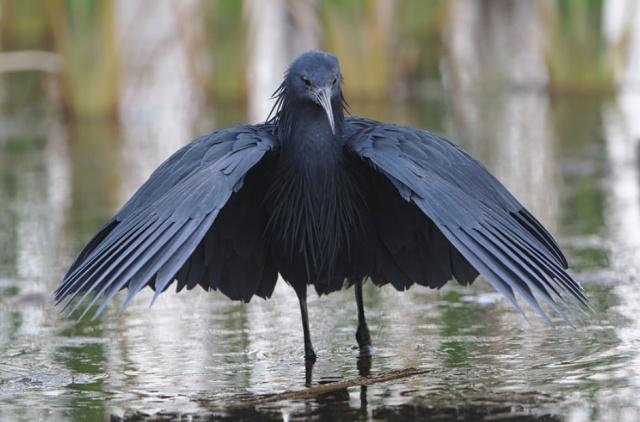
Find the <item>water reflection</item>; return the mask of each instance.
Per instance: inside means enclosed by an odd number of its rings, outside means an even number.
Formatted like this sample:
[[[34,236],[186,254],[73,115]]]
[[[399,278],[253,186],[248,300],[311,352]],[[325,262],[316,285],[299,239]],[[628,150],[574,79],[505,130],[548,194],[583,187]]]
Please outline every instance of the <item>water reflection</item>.
[[[116,12],[121,68],[120,92],[118,96],[118,110],[124,145],[121,150],[122,177],[120,202],[126,201],[163,160],[195,136],[194,129],[201,113],[204,100],[196,72],[197,64],[192,62],[196,58],[207,57],[201,45],[193,41],[203,37],[204,25],[201,10],[203,6],[199,0],[175,2],[168,0],[153,1],[145,0],[125,0],[116,2]]]
[[[640,94],[638,82],[638,73],[640,66],[640,8],[636,7],[628,18],[616,13],[618,21],[626,19],[631,22],[629,38],[630,45],[626,68],[621,78],[621,87],[617,100],[608,106],[605,113],[605,126],[606,152],[610,172],[606,181],[608,195],[607,210],[609,217],[607,225],[608,235],[611,239],[612,265],[618,275],[619,282],[614,286],[620,301],[615,310],[626,318],[626,323],[616,329],[621,342],[620,349],[629,354],[633,363],[628,370],[629,388],[640,386],[640,356],[637,352],[640,341],[640,318],[637,311],[640,306],[640,295],[637,288],[640,275],[640,123],[637,118],[637,112],[640,106]],[[616,26],[613,18],[608,21],[610,28]],[[631,414],[635,413],[627,407],[626,411]]]
[[[550,329],[534,318],[528,326],[499,296],[480,284],[471,290],[449,285],[441,292],[416,289],[403,293],[365,286],[365,303],[376,350],[368,370],[353,347],[357,320],[352,290],[310,301],[312,327],[319,357],[310,381],[302,362],[297,304],[287,285],[279,286],[272,301],[242,305],[199,291],[162,296],[151,310],[147,306],[151,294],[144,294],[123,317],[117,318],[114,307],[102,320],[77,324],[61,319],[48,304],[17,301],[26,292],[48,293],[56,284],[71,253],[55,247],[56,242],[68,242],[77,248],[119,202],[118,179],[108,163],[118,163],[124,143],[108,146],[104,140],[117,135],[110,128],[97,125],[73,126],[66,136],[95,138],[91,148],[72,140],[64,156],[69,170],[56,173],[43,164],[52,152],[49,140],[4,172],[22,183],[30,183],[39,194],[25,198],[21,189],[3,190],[8,202],[20,205],[20,212],[10,213],[5,227],[18,227],[50,212],[59,217],[37,220],[48,227],[44,233],[62,233],[43,245],[20,241],[21,251],[12,250],[2,257],[0,321],[0,382],[3,410],[18,419],[40,418],[51,403],[58,419],[89,417],[101,419],[112,413],[119,415],[188,413],[273,418],[315,417],[328,419],[341,415],[356,419],[377,418],[434,417],[468,419],[499,416],[516,420],[533,420],[548,415],[569,414],[573,420],[591,419],[606,412],[613,418],[637,410],[634,400],[639,391],[636,304],[632,289],[635,260],[622,260],[630,265],[615,264],[624,250],[638,252],[638,246],[622,240],[624,229],[616,231],[617,221],[629,222],[625,197],[607,197],[605,186],[626,181],[628,173],[581,171],[594,168],[593,160],[615,160],[614,153],[594,154],[602,144],[602,129],[616,142],[629,138],[618,124],[630,119],[615,107],[611,119],[606,111],[601,131],[584,129],[581,119],[556,102],[550,109],[554,137],[545,142],[557,142],[553,166],[575,169],[563,172],[569,197],[560,220],[573,259],[581,254],[585,243],[578,240],[597,234],[621,246],[608,252],[613,260],[590,263],[579,276],[613,267],[629,281],[614,285],[588,284],[589,293],[600,313],[578,332],[564,327]],[[219,410],[238,400],[357,377],[369,371],[374,375],[409,367],[424,368],[429,372],[402,381],[350,388],[307,399],[298,399],[227,411]],[[52,270],[36,276],[23,269],[21,256],[41,251],[52,264]],[[72,188],[66,195],[52,193],[34,180],[48,180],[52,174],[67,174]],[[577,209],[569,206],[586,185],[600,193]],[[418,113],[402,117],[416,126],[426,125]],[[596,121],[602,108],[598,102],[585,116]],[[594,220],[586,209],[601,209],[611,199],[611,205]],[[564,138],[579,136],[584,142],[565,147]],[[580,110],[573,101],[565,98],[567,109]],[[98,151],[102,160],[96,160],[92,151]]]
[[[475,155],[488,165],[499,179],[504,181],[513,193],[553,232],[557,228],[559,187],[558,171],[555,167],[553,140],[548,119],[548,95],[545,89],[549,78],[544,56],[544,43],[537,3],[533,2],[510,2],[506,8],[503,2],[488,1],[456,0],[450,12],[447,39],[449,50],[443,76],[453,93],[451,97],[457,138]]]

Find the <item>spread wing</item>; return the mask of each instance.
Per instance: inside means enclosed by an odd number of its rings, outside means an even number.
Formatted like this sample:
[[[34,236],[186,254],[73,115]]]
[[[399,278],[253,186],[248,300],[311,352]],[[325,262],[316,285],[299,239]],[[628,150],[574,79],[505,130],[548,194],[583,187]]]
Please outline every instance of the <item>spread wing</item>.
[[[240,262],[232,247],[220,254],[221,258],[216,260],[210,248],[224,249],[226,228],[215,231],[211,228],[228,203],[242,202],[243,198],[233,194],[241,191],[246,176],[267,154],[277,148],[277,141],[271,134],[269,125],[241,126],[215,132],[197,139],[177,152],[159,167],[144,184],[87,245],[73,264],[55,294],[56,300],[67,309],[74,299],[80,297],[68,313],[73,313],[80,305],[89,301],[82,316],[101,298],[101,303],[94,316],[98,316],[117,292],[126,287],[129,293],[121,308],[122,311],[143,287],[150,285],[158,295],[177,277],[181,287],[200,284],[204,287],[219,288],[234,298],[248,300],[253,293],[271,295],[269,289],[259,290],[258,283],[263,272],[261,267],[257,281],[247,288],[225,286],[222,280],[208,280],[215,271],[221,277],[225,256]],[[229,227],[254,227],[244,221]],[[270,277],[275,284],[276,271],[269,271]],[[242,239],[249,237],[240,233],[230,233]],[[244,218],[239,216],[231,221],[236,223]]]
[[[554,240],[541,224],[488,172],[484,166],[454,144],[429,132],[412,128],[386,124],[354,117],[347,119],[345,134],[348,149],[389,180],[403,199],[416,205],[435,225],[446,239],[493,287],[504,295],[521,312],[514,293],[521,295],[540,315],[550,320],[537,299],[544,301],[563,318],[568,319],[559,304],[572,306],[578,303],[588,308],[587,299],[580,285],[565,272],[568,263]]]

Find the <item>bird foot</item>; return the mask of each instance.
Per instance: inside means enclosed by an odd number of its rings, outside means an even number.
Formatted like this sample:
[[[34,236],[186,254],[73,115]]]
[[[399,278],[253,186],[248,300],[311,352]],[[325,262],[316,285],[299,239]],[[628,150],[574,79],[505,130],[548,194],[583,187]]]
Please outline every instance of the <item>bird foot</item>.
[[[368,350],[371,345],[371,338],[370,333],[368,327],[366,323],[362,324],[359,324],[356,333],[356,338],[358,345],[361,350]]]

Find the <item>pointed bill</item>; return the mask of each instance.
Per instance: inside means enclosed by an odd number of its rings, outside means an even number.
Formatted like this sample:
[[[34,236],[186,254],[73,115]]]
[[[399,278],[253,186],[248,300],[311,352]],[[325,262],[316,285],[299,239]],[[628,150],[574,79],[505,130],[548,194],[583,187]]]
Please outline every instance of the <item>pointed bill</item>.
[[[332,89],[329,85],[328,87],[319,88],[316,92],[316,97],[318,102],[323,108],[326,114],[329,121],[332,133],[335,135],[335,124],[331,101]]]

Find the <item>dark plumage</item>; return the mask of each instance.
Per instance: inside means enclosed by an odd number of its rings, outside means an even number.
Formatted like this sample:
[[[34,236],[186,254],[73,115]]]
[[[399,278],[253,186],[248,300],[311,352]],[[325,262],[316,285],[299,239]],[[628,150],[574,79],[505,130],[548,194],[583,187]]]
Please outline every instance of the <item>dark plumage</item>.
[[[550,234],[479,162],[447,140],[426,131],[354,117],[345,117],[339,65],[335,56],[320,52],[307,52],[294,61],[277,92],[273,115],[265,124],[236,126],[198,138],[168,159],[85,247],[56,291],[56,299],[72,312],[84,304],[85,312],[98,301],[97,316],[118,291],[129,288],[122,311],[142,288],[149,285],[159,295],[175,280],[178,290],[197,286],[219,291],[232,299],[248,302],[254,295],[270,298],[279,272],[300,298],[307,358],[315,359],[307,323],[306,288],[311,283],[321,295],[355,284],[359,321],[357,336],[361,348],[370,342],[362,305],[361,283],[368,278],[376,285],[390,283],[398,290],[408,289],[415,283],[437,289],[453,278],[467,286],[480,274],[518,309],[516,292],[547,320],[539,299],[566,319],[564,308],[575,303],[588,306],[583,290],[565,271],[568,263]]]

